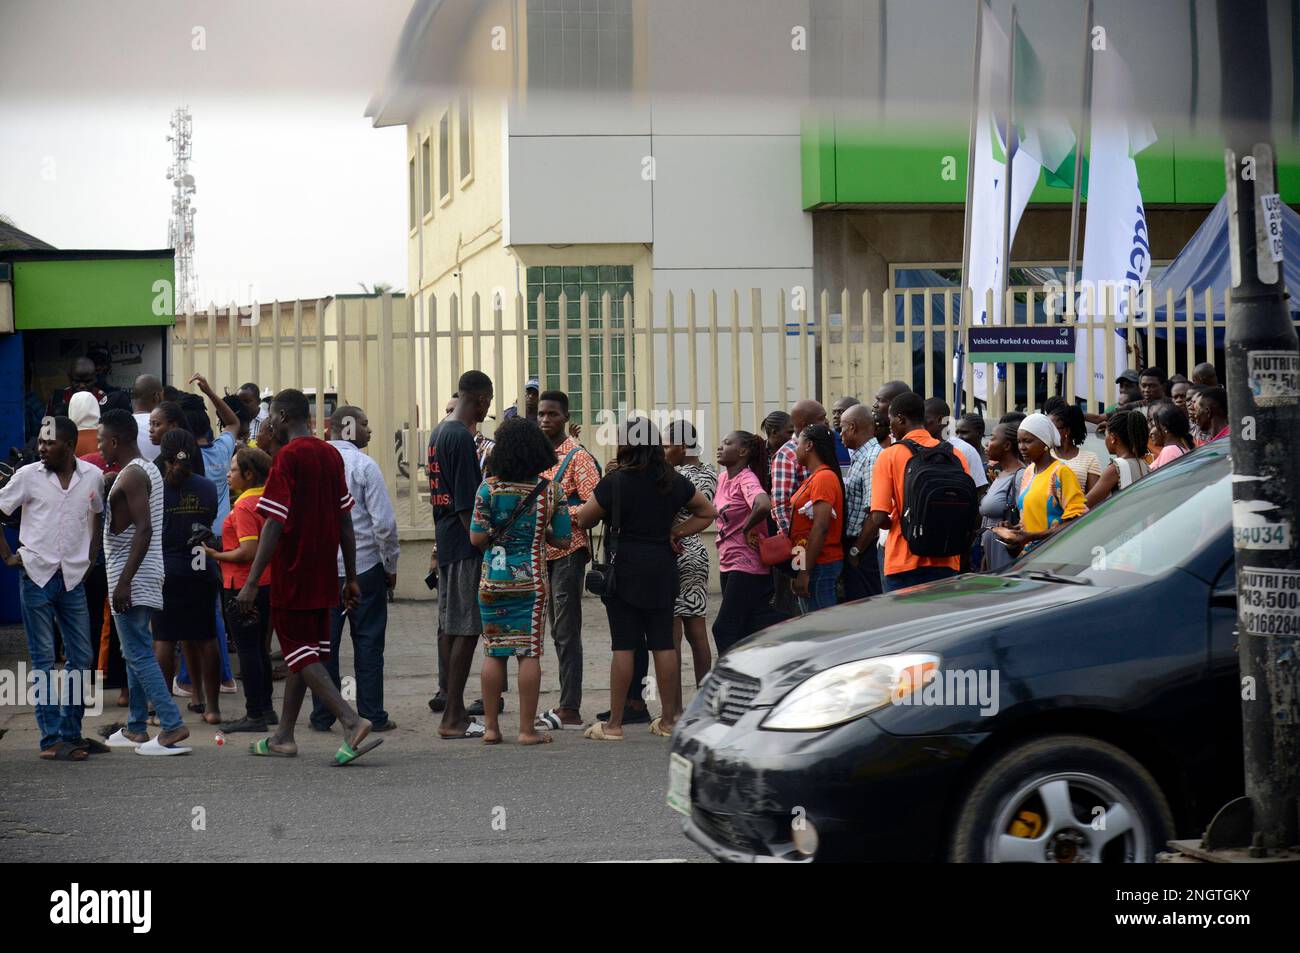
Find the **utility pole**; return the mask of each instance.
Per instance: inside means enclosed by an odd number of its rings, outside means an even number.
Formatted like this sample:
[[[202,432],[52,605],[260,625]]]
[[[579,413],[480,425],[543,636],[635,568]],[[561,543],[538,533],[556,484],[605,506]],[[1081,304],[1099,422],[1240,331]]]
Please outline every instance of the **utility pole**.
[[[1266,0],[1218,0],[1224,121],[1228,145],[1225,157],[1232,273],[1231,303],[1227,316],[1227,383],[1233,471],[1233,506],[1244,751],[1245,797],[1229,802],[1210,823],[1198,852],[1176,843],[1178,850],[1208,860],[1300,861],[1300,540],[1297,533],[1297,497],[1300,493],[1300,367],[1296,333],[1283,299],[1281,214],[1269,134],[1271,103],[1269,48]]]

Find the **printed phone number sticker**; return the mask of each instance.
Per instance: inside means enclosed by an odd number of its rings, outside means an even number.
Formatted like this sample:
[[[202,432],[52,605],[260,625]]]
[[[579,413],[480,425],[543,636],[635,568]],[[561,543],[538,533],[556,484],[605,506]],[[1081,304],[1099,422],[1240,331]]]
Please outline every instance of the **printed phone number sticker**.
[[[1239,595],[1242,605],[1241,618],[1247,631],[1262,635],[1300,635],[1300,570],[1244,568],[1239,573]]]
[[[1248,352],[1248,381],[1256,404],[1260,406],[1270,406],[1293,403],[1300,399],[1300,353],[1293,351],[1260,351]]]

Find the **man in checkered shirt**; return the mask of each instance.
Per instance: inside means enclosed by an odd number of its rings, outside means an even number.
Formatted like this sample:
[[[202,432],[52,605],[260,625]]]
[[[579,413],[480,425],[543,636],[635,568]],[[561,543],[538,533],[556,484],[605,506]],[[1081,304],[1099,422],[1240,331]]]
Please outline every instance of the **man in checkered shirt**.
[[[796,403],[789,413],[794,427],[793,436],[773,456],[771,467],[773,516],[781,533],[789,535],[791,518],[790,501],[795,492],[808,475],[807,471],[800,466],[795,455],[795,449],[801,433],[807,426],[827,423],[826,409],[817,400],[805,399]]]
[[[863,528],[870,501],[872,469],[883,448],[877,437],[877,421],[870,407],[858,403],[847,409],[841,417],[841,437],[850,454],[851,464],[844,480],[845,498],[844,550],[846,556],[842,574],[844,600],[849,601],[882,593],[882,586],[873,538],[864,538]]]

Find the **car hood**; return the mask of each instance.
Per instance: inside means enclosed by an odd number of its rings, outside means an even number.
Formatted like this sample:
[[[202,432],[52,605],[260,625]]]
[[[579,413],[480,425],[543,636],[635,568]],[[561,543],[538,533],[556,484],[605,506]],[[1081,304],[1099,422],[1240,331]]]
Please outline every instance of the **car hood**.
[[[986,637],[1001,629],[1081,601],[1099,598],[1114,590],[1095,586],[1075,585],[1004,576],[970,574],[825,609],[767,628],[732,648],[719,666],[759,680],[763,687],[755,705],[772,704],[789,687],[825,669],[854,660],[904,652],[931,651],[943,655],[963,641]]]

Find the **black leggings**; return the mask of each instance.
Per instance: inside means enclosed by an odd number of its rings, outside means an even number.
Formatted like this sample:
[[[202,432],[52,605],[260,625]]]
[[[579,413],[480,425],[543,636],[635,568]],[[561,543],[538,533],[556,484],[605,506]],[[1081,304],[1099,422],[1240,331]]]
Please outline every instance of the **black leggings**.
[[[249,620],[238,611],[235,602],[239,589],[223,589],[223,600],[226,628],[235,641],[243,683],[247,716],[251,718],[263,718],[273,712],[271,664],[266,637],[270,623],[269,586],[260,586],[257,591],[256,602],[256,620]]]
[[[719,658],[738,642],[763,628],[783,620],[783,616],[773,610],[770,605],[773,594],[772,573],[753,574],[736,571],[721,572],[722,602],[712,628],[715,644]]]

